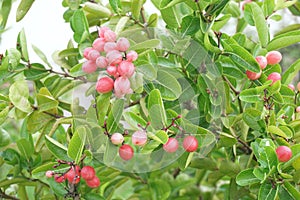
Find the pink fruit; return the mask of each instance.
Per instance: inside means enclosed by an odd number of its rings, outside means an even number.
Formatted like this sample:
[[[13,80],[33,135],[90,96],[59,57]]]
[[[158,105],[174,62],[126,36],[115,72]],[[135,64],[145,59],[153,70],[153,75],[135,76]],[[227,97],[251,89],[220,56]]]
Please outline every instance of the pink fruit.
[[[106,58],[107,57],[100,56],[96,59],[96,63],[97,67],[102,68],[106,68],[108,66],[108,62]]]
[[[47,178],[49,178],[53,177],[54,173],[53,171],[46,171],[45,175],[46,175]]]
[[[285,162],[289,161],[292,156],[292,152],[290,148],[286,146],[279,146],[278,148],[277,146],[276,152],[278,159],[281,162]]]
[[[110,30],[106,30],[104,33],[104,38],[106,42],[115,42],[116,41],[116,37],[117,37],[115,32],[114,32]]]
[[[114,92],[116,93],[114,93],[117,98],[122,98],[125,94],[129,94],[133,92],[131,88],[130,87],[130,82],[128,78],[126,77],[119,77],[115,80],[114,87]]]
[[[104,46],[104,51],[107,53],[114,50],[117,50],[117,44],[114,42],[106,42]]]
[[[258,73],[253,72],[248,70],[246,70],[246,74],[249,79],[251,80],[255,80],[259,79],[262,73],[262,71],[261,71]]]
[[[138,57],[138,56],[137,52],[136,52],[132,50],[133,51],[129,51],[126,55],[126,59],[128,62],[132,62],[136,60]]]
[[[84,58],[89,59],[88,56],[88,55],[91,50],[93,50],[93,48],[91,47],[87,47],[86,49],[85,47],[83,54]]]
[[[132,147],[129,145],[126,144],[122,145],[119,149],[119,154],[122,159],[127,161],[128,160],[132,159],[133,155],[134,155],[134,151]]]
[[[298,91],[300,91],[300,81],[299,83],[298,81],[297,86]]]
[[[98,34],[100,38],[103,38],[104,37],[104,33],[109,30],[111,29],[108,27],[102,27],[98,30]]]
[[[69,181],[67,182],[75,184],[79,183],[80,179],[80,168],[77,164],[76,166],[70,168],[70,170],[65,174],[65,178]]]
[[[65,180],[65,176],[63,175],[55,174],[54,177],[55,182],[60,183],[64,182]]]
[[[90,50],[88,54],[88,58],[87,59],[94,61],[96,61],[97,58],[100,57],[100,54],[97,50],[93,49],[91,50]]]
[[[98,50],[96,51],[103,52],[104,50],[104,45],[106,44],[106,40],[105,42],[104,38],[98,38],[96,39],[95,39],[92,45],[93,49]]]
[[[146,144],[147,140],[147,133],[144,131],[137,131],[133,133],[132,138],[132,143],[135,145],[140,146],[144,146],[142,145]]]
[[[267,80],[272,80],[271,86],[272,85],[277,81],[281,80],[281,75],[279,73],[275,72],[271,73],[268,77]]]
[[[167,144],[166,142],[163,146],[163,149],[167,152],[171,153],[175,152],[178,148],[179,144],[178,146],[178,142],[177,139],[173,138],[169,138],[167,142]]]
[[[295,86],[292,84],[288,84],[288,87],[292,90],[294,91],[295,90]]]
[[[97,82],[96,87],[96,91],[100,93],[107,93],[113,90],[114,84],[114,80],[108,77],[104,77],[100,78]]]
[[[296,109],[296,112],[299,113],[300,113],[300,107],[299,105]]]
[[[86,180],[89,180],[94,178],[96,173],[94,168],[90,166],[84,166],[81,170],[81,172],[80,173],[82,178]]]
[[[112,134],[111,138],[110,138],[112,143],[116,145],[118,145],[122,144],[124,140],[124,136],[122,134],[118,133],[113,133],[115,134]]]
[[[118,63],[122,62],[123,57],[121,53],[122,52],[116,51],[118,50],[115,50],[108,52],[106,56],[108,63],[108,64],[113,65],[120,64]]]
[[[193,152],[197,150],[198,146],[198,140],[193,136],[188,136],[184,138],[183,144],[183,148],[188,152]]]
[[[277,51],[271,51],[266,54],[267,63],[270,65],[272,65],[277,64],[281,61],[282,57],[281,53]]]
[[[118,39],[117,44],[117,50],[122,51],[120,52],[124,52],[127,51],[130,46],[130,44],[128,40],[129,39],[127,39],[123,37],[122,37]]]
[[[86,180],[86,184],[91,188],[96,188],[100,186],[100,179],[96,176],[95,175],[92,179]]]
[[[95,61],[89,60],[88,60],[84,62],[82,66],[82,69],[84,72],[89,74],[95,72],[97,70],[97,66]]]
[[[259,64],[261,69],[265,69],[268,63],[266,57],[262,56],[258,56],[255,58],[258,63]]]
[[[135,71],[135,67],[132,62],[124,61],[123,61],[119,64],[118,68],[118,72],[120,76],[124,76],[129,78],[133,75]]]
[[[116,77],[118,76],[117,67],[115,66],[112,65],[108,66],[106,70],[109,75]]]

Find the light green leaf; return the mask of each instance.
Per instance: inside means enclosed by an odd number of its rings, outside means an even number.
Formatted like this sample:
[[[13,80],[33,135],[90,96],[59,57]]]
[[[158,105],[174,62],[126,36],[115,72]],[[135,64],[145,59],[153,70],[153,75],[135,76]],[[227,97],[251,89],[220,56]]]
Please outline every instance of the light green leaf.
[[[167,131],[162,130],[158,130],[155,134],[152,134],[148,136],[162,144],[165,144],[168,140],[169,137],[168,136],[166,132]]]
[[[288,68],[284,73],[282,77],[282,84],[290,84],[296,75],[299,73],[300,69],[300,59],[297,60],[290,66]],[[300,38],[300,35],[299,36]]]
[[[7,1],[2,1],[2,5],[0,11],[0,32],[5,29],[6,25],[11,9],[12,4],[12,0],[5,0]],[[2,16],[2,20],[1,18]]]
[[[111,111],[108,116],[107,123],[108,131],[109,133],[113,133],[118,128],[120,119],[121,119],[124,108],[124,103],[125,103],[123,99],[117,99],[113,104]]]
[[[35,0],[21,0],[21,1],[17,9],[16,14],[16,21],[18,22],[22,20],[23,18],[27,13],[31,7],[34,1]]]
[[[290,182],[286,181],[284,181],[284,186],[288,192],[293,198],[294,196],[294,199],[300,199],[300,193]]]
[[[53,117],[48,114],[44,113],[45,112],[34,111],[28,116],[27,127],[27,131],[32,134],[33,134],[39,131],[42,131],[45,126],[52,120],[53,120]]]
[[[260,182],[260,178],[259,180],[253,173],[253,169],[247,169],[242,171],[237,175],[236,179],[236,183],[241,186],[245,186]]]
[[[126,16],[122,17],[121,17],[117,24],[115,28],[115,32],[117,35],[121,35],[120,34],[123,30],[125,28],[126,24],[129,20],[130,18]]]
[[[273,38],[268,45],[267,48],[268,51],[277,50],[291,45],[296,43],[300,42],[300,30],[295,30],[297,31],[292,31],[282,34],[279,35]]]
[[[67,152],[67,148],[63,145],[57,141],[50,137],[46,135],[45,138],[45,143],[48,149],[56,158],[67,161],[73,161],[68,157]]]
[[[70,22],[72,30],[74,31],[74,40],[78,43],[80,43],[88,37],[89,31],[89,27],[87,19],[83,11],[83,10],[79,10],[81,9],[75,11],[71,19],[71,22]],[[94,5],[96,5],[95,3]]]
[[[27,139],[23,138],[21,139],[16,142],[19,150],[22,156],[23,155],[28,161],[34,153],[34,147]]]
[[[279,188],[277,184],[275,187],[277,188],[273,188],[273,186],[271,182],[267,181],[265,181],[260,187],[260,189],[258,195],[258,200],[275,200],[278,193]]]
[[[51,69],[52,67],[50,63],[49,63],[46,56],[39,48],[34,45],[32,45],[32,47],[34,51],[45,64],[47,64]]]
[[[11,63],[12,68],[16,68],[19,63],[21,59],[21,54],[17,49],[11,48],[7,50],[7,56],[9,60],[10,65]]]
[[[167,182],[163,180],[157,179],[158,180],[153,180],[149,181],[149,184],[148,184],[152,199],[153,200],[167,200],[171,193],[171,187]]]
[[[160,40],[156,39],[151,39],[140,43],[138,43],[130,47],[130,50],[135,50],[144,49],[155,48],[160,44]]]
[[[29,59],[28,51],[27,46],[27,44],[25,32],[24,28],[19,32],[18,37],[18,42],[21,48],[22,57],[23,57],[25,61],[28,61]]]
[[[77,129],[71,139],[69,144],[67,152],[68,156],[74,160],[76,164],[79,164],[82,154],[85,144],[87,136],[87,132],[86,127],[80,126],[82,127],[77,128]]]
[[[46,87],[42,87],[37,95],[37,98],[38,108],[40,112],[43,111],[47,111],[53,109],[57,109],[59,104],[59,102],[54,98],[53,97]]]
[[[101,18],[106,18],[110,17],[112,13],[111,12],[108,8],[96,3],[86,2],[83,7],[83,10],[92,14],[96,17]]]
[[[134,18],[134,19],[139,20],[140,13],[144,3],[145,3],[145,0],[132,0],[132,2],[131,11]]]
[[[255,130],[260,131],[264,130],[266,127],[265,121],[264,120],[261,115],[261,111],[257,110],[253,108],[247,108],[243,114],[243,119],[248,126]]]
[[[9,98],[10,100],[14,105],[16,107],[22,111],[26,113],[28,113],[32,111],[31,105],[28,99],[29,97],[29,89],[26,81],[17,81],[13,83],[9,89]]]
[[[109,3],[112,8],[114,12],[118,14],[121,10],[122,9],[122,5],[120,0],[109,0]]]
[[[166,121],[166,115],[160,91],[157,89],[155,89],[151,91],[148,98],[148,106],[149,115],[151,122],[151,126],[152,126],[157,129],[161,129],[161,128],[165,127]]]

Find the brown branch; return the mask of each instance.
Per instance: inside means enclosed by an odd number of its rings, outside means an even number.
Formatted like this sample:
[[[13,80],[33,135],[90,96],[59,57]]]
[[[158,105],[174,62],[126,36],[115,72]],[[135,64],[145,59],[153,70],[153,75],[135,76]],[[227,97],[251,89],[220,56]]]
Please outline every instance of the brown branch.
[[[3,192],[0,188],[0,196],[1,200],[3,197],[3,199],[16,200],[21,200],[19,199],[9,195],[5,194],[5,192]]]

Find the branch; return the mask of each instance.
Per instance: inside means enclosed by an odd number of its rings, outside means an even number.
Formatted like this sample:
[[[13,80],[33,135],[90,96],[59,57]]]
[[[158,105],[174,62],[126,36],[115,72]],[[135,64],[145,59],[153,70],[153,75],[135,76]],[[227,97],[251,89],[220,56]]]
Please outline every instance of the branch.
[[[1,200],[3,197],[3,199],[16,200],[21,200],[19,199],[14,197],[6,194],[0,189],[0,196]]]

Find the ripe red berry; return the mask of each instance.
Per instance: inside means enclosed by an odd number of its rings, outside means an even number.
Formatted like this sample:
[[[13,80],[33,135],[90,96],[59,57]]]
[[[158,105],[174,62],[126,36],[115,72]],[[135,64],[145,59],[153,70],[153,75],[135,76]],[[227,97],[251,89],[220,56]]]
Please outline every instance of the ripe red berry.
[[[251,80],[256,80],[260,78],[262,71],[261,71],[258,73],[257,73],[247,70],[246,73],[247,77]]]
[[[268,63],[267,62],[267,61],[266,57],[262,56],[258,56],[255,58],[258,63],[259,64],[261,69],[265,69]]]
[[[81,170],[80,174],[83,179],[88,180],[92,179],[94,178],[96,173],[95,174],[95,169],[93,167],[89,166],[84,166]]]
[[[198,140],[193,136],[188,136],[184,138],[183,144],[183,148],[188,152],[193,152],[197,150],[198,146]]]
[[[147,141],[147,133],[144,131],[137,131],[133,133],[132,138],[132,143],[135,145],[139,146],[143,146]]]
[[[111,138],[110,138],[112,143],[116,145],[122,144],[124,140],[124,136],[122,134],[118,133],[113,133],[115,134],[112,134]]]
[[[95,176],[91,179],[86,180],[86,184],[91,188],[95,188],[99,187],[100,183],[100,181],[98,177],[96,176]]]
[[[272,80],[271,86],[272,85],[277,81],[281,80],[281,75],[279,73],[275,72],[271,73],[268,77],[267,80]]]
[[[122,145],[119,149],[119,154],[122,159],[128,161],[126,160],[130,160],[133,157],[134,153],[134,151],[132,147],[129,145],[126,144]]]
[[[272,65],[277,64],[281,61],[282,57],[281,53],[277,51],[271,51],[266,54],[267,63],[270,65]]]
[[[99,79],[96,84],[96,88],[97,92],[102,93],[107,93],[111,91],[112,91],[112,90],[114,86],[114,80],[108,77],[103,77]]]
[[[286,146],[279,146],[278,148],[277,146],[276,152],[278,159],[281,162],[285,162],[289,161],[292,156],[292,152],[290,148]]]
[[[178,146],[178,142],[177,139],[173,138],[169,138],[167,142],[167,144],[166,142],[163,146],[163,149],[167,152],[171,153],[175,152],[178,148],[179,144]]]
[[[47,175],[45,176],[49,178],[53,177],[54,173],[53,171],[46,171],[45,175]]]
[[[80,175],[81,171],[79,166],[77,164],[74,168],[73,165],[65,175],[65,178],[69,181],[67,182],[75,184],[79,183],[80,179]]]
[[[112,65],[111,65],[107,67],[106,72],[110,75],[116,77],[118,76],[117,67]]]
[[[55,174],[54,176],[54,180],[58,183],[60,183],[64,182],[66,178],[65,177],[64,175]]]

